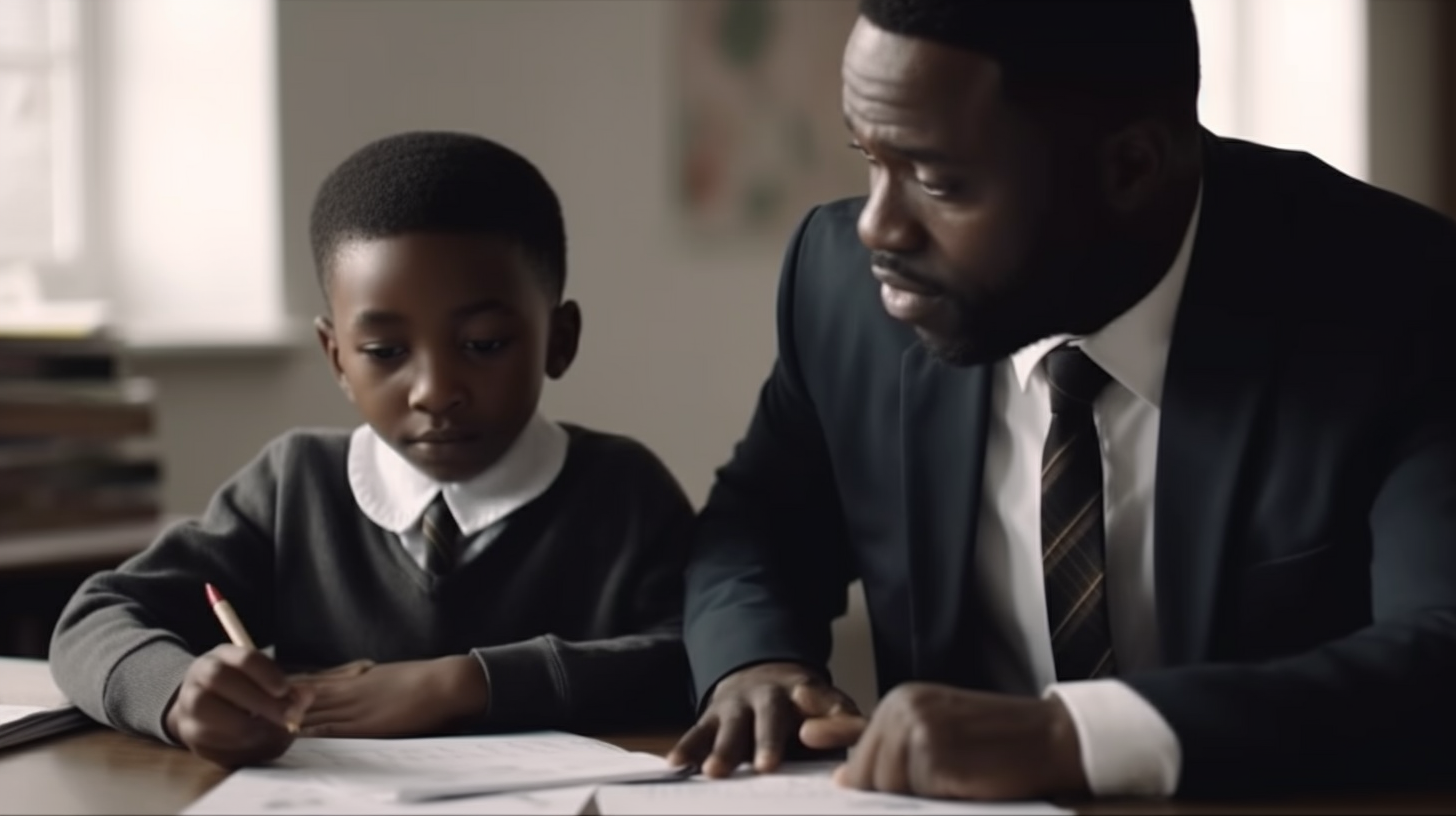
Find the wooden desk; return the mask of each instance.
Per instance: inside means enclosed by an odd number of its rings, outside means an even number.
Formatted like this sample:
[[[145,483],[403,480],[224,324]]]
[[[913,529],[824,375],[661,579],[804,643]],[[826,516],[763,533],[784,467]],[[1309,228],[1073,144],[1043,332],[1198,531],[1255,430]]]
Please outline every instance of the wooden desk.
[[[177,814],[223,779],[227,772],[181,750],[99,728],[0,755],[0,813],[61,814]],[[1353,799],[1305,798],[1283,801],[1220,803],[1147,801],[1063,802],[1083,814],[1216,814],[1239,813],[1284,814],[1307,813],[1352,814],[1448,814],[1456,812],[1456,793],[1428,795],[1394,795]],[[672,736],[626,736],[604,738],[627,749],[666,753],[673,741]]]
[[[184,751],[151,741],[128,737],[104,728],[99,728],[6,752],[0,752],[0,814],[177,814],[227,776],[224,770]],[[1345,799],[1314,797],[1280,801],[1202,803],[1157,801],[1064,802],[1066,806],[1085,814],[1224,814],[1229,813],[1456,814],[1456,776],[1453,772],[1453,790],[1443,794],[1397,794]],[[43,662],[0,659],[0,704],[54,705],[61,699]],[[674,742],[674,735],[603,736],[623,748],[665,754]]]

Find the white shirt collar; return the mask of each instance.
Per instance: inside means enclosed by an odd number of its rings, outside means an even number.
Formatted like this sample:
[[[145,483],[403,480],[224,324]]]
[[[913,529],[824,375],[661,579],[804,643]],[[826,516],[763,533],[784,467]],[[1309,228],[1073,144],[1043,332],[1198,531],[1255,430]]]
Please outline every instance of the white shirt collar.
[[[1187,276],[1201,212],[1203,190],[1201,182],[1194,208],[1178,253],[1164,277],[1143,299],[1095,333],[1080,339],[1064,335],[1053,336],[1033,343],[1011,355],[1011,361],[1020,387],[1025,390],[1032,374],[1049,351],[1068,341],[1081,346],[1088,356],[1128,390],[1156,408],[1160,407],[1167,359],[1176,311]]]
[[[496,523],[542,494],[555,480],[565,463],[569,441],[565,429],[539,415],[533,416],[514,443],[493,466],[467,482],[437,483],[416,469],[366,424],[352,432],[347,460],[348,479],[356,502],[366,517],[386,530],[399,534],[414,526],[437,494],[442,494],[463,534],[470,536]]]

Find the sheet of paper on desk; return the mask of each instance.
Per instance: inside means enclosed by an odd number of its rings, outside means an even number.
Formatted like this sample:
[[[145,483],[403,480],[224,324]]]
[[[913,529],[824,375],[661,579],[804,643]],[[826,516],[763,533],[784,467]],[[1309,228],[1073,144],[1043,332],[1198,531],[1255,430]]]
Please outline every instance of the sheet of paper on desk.
[[[321,816],[325,814],[368,814],[372,816],[433,816],[447,814],[521,814],[525,816],[575,816],[586,811],[593,792],[590,787],[564,788],[413,804],[403,804],[377,790],[354,788],[308,777],[294,769],[250,768],[236,771],[185,811],[181,816],[221,816],[225,814],[254,814],[260,816]]]
[[[591,738],[559,732],[536,732],[521,734],[393,740],[328,739],[299,740],[275,765],[307,768],[336,783],[387,791],[398,796],[407,792],[419,792],[418,798],[427,798],[430,791],[482,792],[478,789],[504,786],[539,787],[588,785],[599,779],[631,772],[658,772],[665,775],[671,770],[661,757],[628,751]]]
[[[1044,802],[996,803],[953,802],[848,790],[833,783],[831,775],[836,763],[793,763],[770,775],[745,774],[721,780],[709,780],[699,777],[683,782],[665,784],[611,785],[598,788],[595,795],[596,811],[603,816],[630,814],[637,816],[723,816],[747,813],[800,814],[887,814],[925,816],[960,814],[967,816],[1060,816],[1073,812]]]
[[[250,813],[291,814],[338,812],[387,814],[430,813],[579,813],[589,800],[592,789],[578,786],[411,804],[396,801],[400,788],[466,782],[523,780],[582,773],[583,769],[614,767],[636,755],[595,739],[557,732],[523,734],[388,740],[354,739],[300,739],[278,760],[266,767],[237,771],[189,810],[188,814]]]

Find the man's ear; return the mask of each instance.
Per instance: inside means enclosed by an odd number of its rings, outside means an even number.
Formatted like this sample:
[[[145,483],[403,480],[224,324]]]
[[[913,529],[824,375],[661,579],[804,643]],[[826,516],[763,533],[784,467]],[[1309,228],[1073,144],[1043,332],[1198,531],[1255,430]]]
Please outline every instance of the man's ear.
[[[1104,197],[1115,212],[1126,213],[1139,210],[1157,197],[1162,182],[1169,170],[1174,146],[1173,135],[1166,124],[1156,119],[1146,119],[1133,122],[1108,136],[1101,147],[1099,159]]]
[[[549,331],[546,359],[546,375],[552,379],[558,379],[563,376],[572,364],[578,352],[582,326],[582,317],[580,307],[573,301],[568,300],[563,302],[553,310]]]
[[[353,402],[354,396],[343,371],[339,356],[339,347],[334,326],[331,319],[324,315],[318,315],[314,321],[314,325],[318,339],[328,362],[339,386],[346,396]]]

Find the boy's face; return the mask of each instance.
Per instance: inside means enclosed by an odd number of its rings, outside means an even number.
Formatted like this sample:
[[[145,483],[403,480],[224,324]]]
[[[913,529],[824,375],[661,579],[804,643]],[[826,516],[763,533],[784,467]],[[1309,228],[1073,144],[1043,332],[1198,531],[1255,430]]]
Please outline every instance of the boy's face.
[[[466,481],[487,469],[507,450],[536,410],[544,376],[562,376],[575,357],[581,321],[575,304],[553,302],[528,258],[510,241],[487,236],[412,233],[388,238],[345,242],[334,256],[328,294],[330,316],[317,319],[318,335],[343,390],[379,436],[424,474],[440,482]]]

